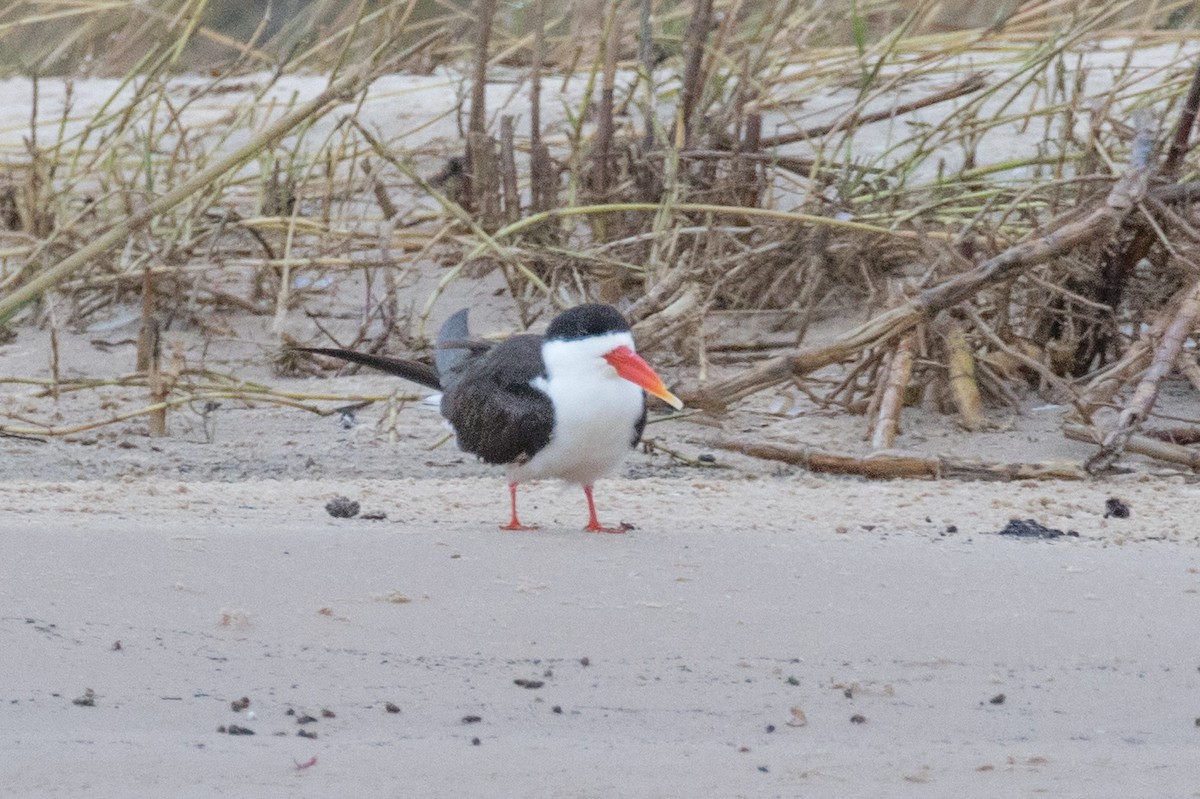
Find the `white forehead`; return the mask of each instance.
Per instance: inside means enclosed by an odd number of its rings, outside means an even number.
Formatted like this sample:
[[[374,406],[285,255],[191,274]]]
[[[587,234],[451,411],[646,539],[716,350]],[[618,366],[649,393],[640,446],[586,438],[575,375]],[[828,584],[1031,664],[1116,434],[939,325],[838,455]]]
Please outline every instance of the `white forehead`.
[[[635,350],[632,334],[628,331],[616,331],[597,336],[568,340],[548,340],[543,343],[542,354],[548,375],[559,374],[581,368],[595,370],[595,361],[617,348],[623,346]]]

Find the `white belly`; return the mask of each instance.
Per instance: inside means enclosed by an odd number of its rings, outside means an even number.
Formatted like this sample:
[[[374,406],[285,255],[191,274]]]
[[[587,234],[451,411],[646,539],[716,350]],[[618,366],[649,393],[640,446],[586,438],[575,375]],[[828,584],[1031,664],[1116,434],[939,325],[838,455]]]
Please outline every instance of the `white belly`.
[[[551,397],[555,408],[554,428],[550,442],[526,463],[510,467],[510,479],[518,482],[547,477],[557,478],[581,485],[589,485],[616,468],[632,448],[634,429],[644,410],[644,394],[640,387],[615,375],[600,372],[592,379],[579,379],[578,374],[567,380],[539,381],[538,387]]]

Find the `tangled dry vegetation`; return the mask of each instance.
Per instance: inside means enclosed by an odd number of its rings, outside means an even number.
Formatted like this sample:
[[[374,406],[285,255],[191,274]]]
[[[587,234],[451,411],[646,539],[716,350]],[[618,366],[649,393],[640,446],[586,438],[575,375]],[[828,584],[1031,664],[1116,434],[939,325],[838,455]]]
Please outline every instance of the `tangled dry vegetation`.
[[[1147,428],[1161,381],[1176,371],[1200,389],[1200,371],[1190,339],[1200,316],[1196,162],[1191,145],[1200,98],[1200,69],[1178,58],[1199,13],[1193,2],[1006,3],[978,28],[947,27],[945,4],[623,0],[579,5],[542,0],[464,4],[315,2],[281,29],[267,18],[240,41],[203,25],[202,0],[179,0],[153,11],[137,6],[118,37],[109,11],[73,5],[70,33],[36,58],[49,69],[65,60],[94,74],[121,68],[108,100],[83,119],[73,111],[71,80],[55,120],[34,103],[23,150],[7,156],[0,179],[0,323],[58,326],[125,302],[140,302],[139,372],[113,379],[147,387],[150,404],[117,416],[148,414],[160,434],[168,407],[231,396],[312,406],[308,399],[159,356],[159,330],[168,323],[202,325],[214,308],[274,317],[281,374],[315,368],[289,351],[285,321],[323,300],[324,287],[350,273],[362,277],[367,292],[359,331],[340,346],[421,352],[424,324],[440,292],[456,280],[499,269],[524,323],[587,298],[625,307],[642,347],[683,367],[679,395],[694,409],[718,411],[765,390],[788,386],[820,405],[863,415],[873,450],[892,449],[906,404],[944,409],[970,431],[984,428],[987,403],[1015,409],[1033,392],[1071,409],[1063,433],[1098,444],[1085,470],[1106,472],[1127,449],[1197,469],[1200,428],[1172,429],[1173,441]],[[414,129],[383,131],[360,113],[376,82],[400,70],[451,75],[458,143],[433,147]],[[1081,476],[1081,467],[983,467],[885,454],[865,461],[741,440],[723,443],[753,454],[871,475],[971,473],[999,476]],[[43,3],[25,1],[0,14],[0,43],[61,22]],[[411,270],[436,270],[440,282],[421,310],[405,315],[397,295]],[[280,93],[302,69],[327,75],[327,87],[306,100]],[[238,97],[213,124],[193,125],[189,109],[225,95]],[[179,69],[195,65],[198,43],[226,54],[180,88]],[[501,78],[528,113],[487,104]],[[852,321],[818,341],[808,331],[833,317]],[[8,434],[55,434],[65,428],[7,424]],[[53,377],[46,391],[87,388]]]

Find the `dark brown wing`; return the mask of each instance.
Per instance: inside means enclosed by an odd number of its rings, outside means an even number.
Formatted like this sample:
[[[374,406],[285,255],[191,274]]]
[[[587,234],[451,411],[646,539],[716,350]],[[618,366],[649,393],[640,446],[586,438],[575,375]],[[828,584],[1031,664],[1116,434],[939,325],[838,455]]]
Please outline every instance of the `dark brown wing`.
[[[442,413],[455,429],[459,449],[476,455],[488,463],[505,464],[527,460],[548,443],[552,434],[554,419],[553,406],[548,396],[531,385],[531,381],[545,373],[541,353],[542,337],[533,335],[521,335],[509,339],[484,352],[472,353],[446,382],[441,407]]]

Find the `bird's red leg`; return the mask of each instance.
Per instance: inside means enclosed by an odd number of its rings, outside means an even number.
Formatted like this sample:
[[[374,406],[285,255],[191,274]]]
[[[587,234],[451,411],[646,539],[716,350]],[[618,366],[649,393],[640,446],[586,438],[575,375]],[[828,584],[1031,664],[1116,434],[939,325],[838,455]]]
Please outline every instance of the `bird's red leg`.
[[[516,499],[518,483],[510,481],[509,485],[511,500],[511,521],[506,525],[501,525],[499,529],[511,531],[529,531],[538,529],[536,525],[532,526],[522,525],[518,519]]]
[[[591,485],[585,485],[584,490],[588,505],[589,513],[589,522],[584,530],[590,532],[617,533],[626,533],[628,528],[624,525],[613,528],[602,526],[598,519],[595,507]]]

